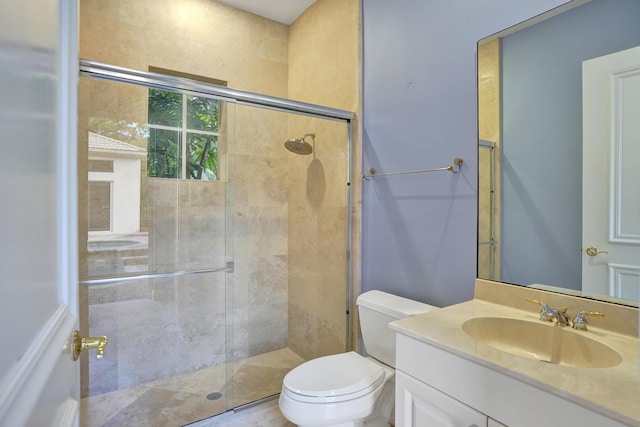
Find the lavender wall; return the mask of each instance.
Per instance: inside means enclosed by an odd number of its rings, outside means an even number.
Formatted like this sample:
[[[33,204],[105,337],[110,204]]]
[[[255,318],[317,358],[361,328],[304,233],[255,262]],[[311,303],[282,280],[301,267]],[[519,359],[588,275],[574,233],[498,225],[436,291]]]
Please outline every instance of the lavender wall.
[[[363,184],[362,291],[378,289],[439,306],[444,306],[471,299],[476,271],[476,247],[477,217],[476,202],[477,172],[476,41],[565,2],[560,0],[456,0],[452,1],[432,0],[363,0],[363,62],[364,85],[363,120],[363,172],[373,167],[380,173],[449,166],[455,156],[465,160],[460,174],[441,172],[375,178]]]

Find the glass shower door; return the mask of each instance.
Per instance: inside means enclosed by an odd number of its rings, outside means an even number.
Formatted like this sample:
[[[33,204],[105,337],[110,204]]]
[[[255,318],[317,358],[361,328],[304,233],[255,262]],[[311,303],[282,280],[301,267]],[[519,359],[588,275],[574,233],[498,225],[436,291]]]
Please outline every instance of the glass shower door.
[[[82,361],[82,426],[182,426],[229,410],[233,401],[233,389],[230,377],[231,295],[229,291],[233,277],[233,223],[233,191],[227,179],[232,168],[225,149],[233,138],[234,105],[208,97],[81,77],[80,86],[79,118],[80,210],[79,215],[81,332],[87,335],[107,335],[108,343],[104,360],[85,357]]]
[[[239,104],[235,108],[235,135],[232,152],[234,171],[234,240],[236,271],[232,290],[234,297],[234,405],[243,405],[281,392],[283,377],[292,369],[309,359],[344,352],[347,348],[347,285],[348,161],[348,126],[344,122]],[[285,141],[314,133],[315,137],[306,137],[313,151],[305,156],[285,149]]]
[[[346,351],[349,332],[349,170],[350,124],[340,114],[317,117],[310,105],[291,102],[291,109],[281,110],[282,99],[272,100],[276,109],[264,105],[264,97],[199,83],[95,63],[81,62],[80,119],[79,123],[80,203],[80,266],[81,334],[109,336],[105,360],[84,359],[82,366],[82,426],[183,426],[278,394],[284,374],[307,359]],[[312,150],[305,156],[286,148],[286,140],[305,137]],[[238,103],[223,101],[215,96],[238,96]]]

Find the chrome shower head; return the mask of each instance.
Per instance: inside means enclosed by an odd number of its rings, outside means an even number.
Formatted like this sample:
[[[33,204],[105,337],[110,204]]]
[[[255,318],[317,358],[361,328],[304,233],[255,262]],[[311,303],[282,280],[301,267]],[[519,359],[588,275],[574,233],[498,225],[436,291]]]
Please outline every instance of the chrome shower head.
[[[296,154],[305,155],[310,155],[313,151],[312,145],[305,141],[307,137],[312,137],[312,143],[315,139],[315,132],[305,134],[302,138],[296,138],[288,139],[284,144],[285,148],[290,151]]]

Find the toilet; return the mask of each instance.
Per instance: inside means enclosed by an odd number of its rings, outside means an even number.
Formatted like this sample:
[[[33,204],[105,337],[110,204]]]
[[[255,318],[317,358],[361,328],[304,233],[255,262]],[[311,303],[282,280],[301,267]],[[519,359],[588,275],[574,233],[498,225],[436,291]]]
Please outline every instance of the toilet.
[[[279,406],[283,416],[291,422],[302,427],[388,427],[393,412],[395,395],[395,333],[387,327],[389,322],[433,310],[435,307],[380,291],[375,290],[361,294],[356,301],[359,312],[362,337],[368,357],[352,352],[330,355],[307,361],[292,370],[284,377],[282,389],[279,400]]]

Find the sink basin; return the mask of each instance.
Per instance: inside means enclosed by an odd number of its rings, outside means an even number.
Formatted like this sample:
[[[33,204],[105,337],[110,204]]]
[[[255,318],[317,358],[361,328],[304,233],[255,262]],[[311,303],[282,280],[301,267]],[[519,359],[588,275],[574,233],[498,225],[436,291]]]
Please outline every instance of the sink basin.
[[[555,324],[546,324],[511,318],[482,317],[471,319],[463,323],[462,328],[465,333],[479,342],[496,349],[514,355],[549,363],[580,368],[605,368],[615,366],[622,362],[622,356],[613,349],[602,343],[586,336],[581,332],[556,326]]]

